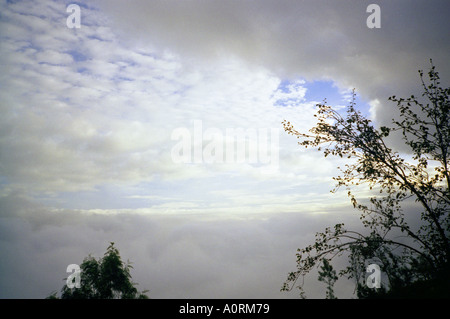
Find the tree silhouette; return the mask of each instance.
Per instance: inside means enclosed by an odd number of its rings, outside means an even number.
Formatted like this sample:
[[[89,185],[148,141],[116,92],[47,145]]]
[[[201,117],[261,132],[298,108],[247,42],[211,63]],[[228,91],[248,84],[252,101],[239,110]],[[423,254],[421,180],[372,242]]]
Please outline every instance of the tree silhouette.
[[[449,296],[450,248],[450,179],[448,169],[450,162],[450,117],[449,88],[440,88],[440,78],[431,60],[431,67],[428,73],[428,83],[424,83],[424,72],[419,70],[423,91],[422,97],[428,101],[424,105],[413,95],[406,99],[393,96],[388,99],[395,102],[400,112],[400,120],[393,120],[393,127],[382,126],[378,129],[355,108],[355,93],[344,118],[325,102],[318,105],[317,125],[311,129],[309,134],[298,132],[289,121],[283,121],[285,131],[303,140],[298,144],[307,147],[317,147],[326,157],[330,155],[348,158],[349,162],[341,171],[344,175],[333,178],[337,183],[333,192],[342,187],[346,188],[352,204],[361,213],[360,217],[365,233],[346,229],[342,223],[326,228],[324,232],[316,234],[315,243],[297,251],[297,270],[289,274],[282,288],[285,292],[293,289],[298,278],[305,275],[316,265],[322,261],[346,254],[349,261],[349,266],[339,272],[339,276],[356,279],[358,298],[371,297]],[[388,279],[381,289],[370,289],[361,281],[368,263],[377,263]],[[401,132],[403,140],[413,159],[409,162],[387,144],[387,137],[394,132]],[[420,226],[410,225],[407,220],[414,211],[404,212],[401,205],[412,198],[421,205]],[[350,187],[365,184],[372,190],[380,192],[378,196],[372,196],[367,204],[358,202]],[[402,236],[393,236],[396,230]]]
[[[333,268],[333,267],[329,262],[327,259],[323,259],[323,264],[321,267],[321,271],[319,271],[319,275],[318,280],[323,282],[327,284],[326,298],[329,299],[337,299],[335,295],[334,294],[334,290],[333,288],[334,284],[338,279],[336,272]]]
[[[111,242],[103,258],[97,260],[89,255],[84,260],[80,267],[81,271],[81,284],[79,288],[69,288],[66,283],[61,290],[61,299],[147,299],[146,291],[138,292],[135,286],[136,284],[131,281],[130,269],[132,269],[130,263],[124,264],[120,256],[118,249],[115,247],[113,242]],[[55,292],[47,298],[57,298]]]

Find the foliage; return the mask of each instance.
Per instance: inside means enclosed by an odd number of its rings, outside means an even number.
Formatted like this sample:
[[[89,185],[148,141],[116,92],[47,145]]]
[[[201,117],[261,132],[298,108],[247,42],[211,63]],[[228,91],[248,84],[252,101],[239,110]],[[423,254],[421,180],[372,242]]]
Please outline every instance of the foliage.
[[[132,283],[130,271],[133,267],[129,263],[125,264],[121,259],[118,249],[114,247],[114,243],[111,242],[103,258],[97,260],[90,255],[84,259],[80,267],[81,271],[81,288],[70,288],[65,284],[61,291],[61,299],[147,299],[146,291],[140,292],[135,287],[136,283]],[[47,298],[53,299],[57,298],[55,292]]]
[[[338,275],[356,279],[358,297],[386,296],[390,294],[398,296],[399,291],[407,291],[408,287],[428,286],[422,283],[441,282],[444,288],[449,285],[450,257],[450,179],[448,169],[450,162],[450,105],[449,98],[450,88],[441,88],[439,75],[432,62],[428,73],[429,83],[425,83],[423,70],[419,72],[424,92],[422,96],[429,101],[424,105],[413,95],[406,99],[393,96],[388,99],[395,102],[400,112],[400,120],[393,120],[393,127],[382,126],[378,129],[355,108],[355,93],[344,118],[325,102],[318,105],[317,124],[308,134],[298,132],[290,122],[283,121],[284,130],[302,140],[299,144],[304,147],[317,147],[326,157],[331,155],[349,159],[345,167],[340,169],[344,175],[332,178],[337,182],[335,190],[346,186],[351,203],[361,213],[360,217],[365,233],[346,229],[343,223],[325,229],[323,233],[317,233],[315,243],[297,251],[297,270],[289,274],[281,290],[291,290],[298,278],[304,276],[315,266],[322,261],[346,254],[349,260],[349,266],[341,271]],[[381,290],[368,289],[361,282],[367,263],[378,263],[389,281]],[[399,132],[413,159],[408,161],[387,144],[388,137],[395,132]],[[359,203],[350,188],[364,183],[373,191],[377,190],[380,195],[371,197],[367,204]],[[414,211],[404,212],[402,205],[413,199],[420,204],[420,227],[411,226],[407,220]],[[394,236],[394,232],[400,233],[402,237]],[[428,291],[422,291],[425,297]]]
[[[323,259],[323,264],[321,267],[321,271],[319,271],[319,275],[318,280],[327,283],[326,299],[337,299],[334,293],[333,287],[335,282],[338,280],[338,276],[336,275],[336,271],[334,270],[332,265],[331,265],[327,259]]]

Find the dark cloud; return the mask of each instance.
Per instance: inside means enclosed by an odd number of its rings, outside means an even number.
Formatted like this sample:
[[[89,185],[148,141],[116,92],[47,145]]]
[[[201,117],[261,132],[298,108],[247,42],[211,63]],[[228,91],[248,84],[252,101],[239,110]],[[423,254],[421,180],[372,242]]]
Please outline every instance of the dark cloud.
[[[273,0],[251,1],[137,1],[100,1],[101,7],[113,17],[112,22],[117,33],[125,34],[127,39],[151,43],[174,51],[184,56],[198,57],[207,61],[226,55],[236,55],[252,63],[263,65],[285,77],[302,77],[309,80],[331,79],[344,88],[355,87],[368,102],[378,99],[379,103],[375,108],[376,119],[381,123],[390,122],[394,114],[392,105],[386,99],[393,94],[408,96],[419,88],[418,69],[428,69],[430,57],[434,59],[443,76],[450,77],[450,65],[446,63],[450,49],[448,38],[449,22],[447,1],[376,1],[381,10],[381,29],[369,29],[365,23],[369,14],[366,10],[371,1],[277,1]]]

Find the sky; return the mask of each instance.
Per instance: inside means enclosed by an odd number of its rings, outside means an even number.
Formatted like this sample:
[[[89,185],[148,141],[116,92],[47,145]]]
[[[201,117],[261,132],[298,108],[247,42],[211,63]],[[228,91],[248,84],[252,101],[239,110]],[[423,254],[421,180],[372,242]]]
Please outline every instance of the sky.
[[[343,111],[355,88],[357,108],[376,125],[389,125],[396,114],[395,105],[387,99],[392,95],[407,97],[420,91],[419,69],[428,70],[431,57],[445,83],[450,78],[448,1],[367,1],[183,0],[10,1],[0,0],[0,272],[0,298],[43,298],[62,288],[68,264],[80,264],[89,253],[100,258],[113,241],[124,259],[133,261],[133,280],[153,298],[296,298],[299,294],[279,291],[288,273],[295,270],[295,250],[313,242],[315,233],[341,222],[358,227],[359,218],[344,190],[331,193],[341,160],[326,157],[312,149],[301,149],[296,138],[284,132],[281,122],[286,119],[304,133],[314,126],[315,105],[324,101]],[[323,298],[326,291],[313,275],[304,283],[308,297]],[[369,28],[367,6],[373,2],[380,6],[380,28]],[[336,284],[337,297],[353,298],[354,285],[346,281]],[[79,29],[72,11],[69,4],[79,5]],[[393,138],[391,146],[401,150],[401,140]]]

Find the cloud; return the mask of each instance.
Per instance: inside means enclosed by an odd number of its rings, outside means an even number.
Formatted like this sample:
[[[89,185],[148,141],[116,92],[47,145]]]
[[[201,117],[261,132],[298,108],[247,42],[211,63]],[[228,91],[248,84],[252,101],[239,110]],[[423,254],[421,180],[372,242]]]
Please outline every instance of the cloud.
[[[389,121],[393,115],[393,106],[385,102],[389,95],[409,95],[417,83],[417,68],[426,68],[430,56],[434,59],[443,78],[450,73],[446,63],[448,44],[440,40],[448,27],[444,1],[427,2],[411,1],[381,2],[382,29],[372,30],[365,26],[367,2],[339,1],[109,1],[84,4],[81,8],[81,29],[69,29],[66,25],[66,2],[0,1],[0,62],[2,66],[0,77],[0,205],[1,297],[42,297],[62,286],[67,264],[80,262],[89,252],[101,257],[110,241],[116,241],[124,259],[135,261],[135,280],[155,298],[191,297],[252,298],[285,298],[278,291],[287,273],[295,268],[295,250],[313,240],[314,233],[335,222],[348,221],[353,223],[345,193],[329,194],[341,160],[324,159],[321,153],[298,148],[296,139],[282,131],[281,120],[288,119],[304,133],[314,125],[315,104],[327,97],[340,108],[348,101],[349,89],[356,87],[362,104],[379,124]],[[177,141],[170,138],[178,127],[189,133],[194,146],[195,123],[201,123],[200,140],[204,147],[210,142],[207,132],[226,133],[227,129],[278,130],[278,170],[271,174],[261,174],[262,163],[243,162],[207,163],[176,163],[170,155]],[[311,283],[312,295],[323,296],[318,286]],[[353,291],[344,284],[343,294]],[[224,138],[224,147],[234,141]],[[246,156],[257,147],[246,150]]]
[[[281,293],[279,290],[288,273],[295,268],[295,252],[298,246],[312,241],[316,230],[322,229],[329,224],[328,218],[300,213],[262,214],[250,216],[236,215],[235,219],[223,214],[220,218],[206,214],[152,214],[129,211],[109,211],[101,214],[92,210],[53,210],[21,196],[15,195],[0,198],[0,246],[2,253],[0,265],[3,275],[0,280],[0,298],[44,298],[54,291],[60,291],[68,274],[64,272],[69,264],[81,264],[82,260],[90,254],[97,258],[101,257],[111,241],[115,242],[123,260],[133,262],[132,277],[140,290],[149,289],[149,297],[155,298],[296,298],[296,293]],[[306,283],[310,297],[323,297],[325,291],[314,285],[314,274]],[[345,297],[351,289],[346,286],[338,292]]]
[[[305,89],[301,80],[280,88],[280,79],[264,68],[248,66],[239,59],[227,59],[212,69],[208,65],[184,64],[179,58],[167,53],[153,52],[135,47],[129,49],[113,36],[108,26],[89,25],[75,31],[59,25],[62,15],[47,8],[50,19],[38,15],[29,20],[23,18],[23,9],[13,6],[6,9],[7,25],[16,25],[18,17],[29,26],[50,24],[49,31],[55,35],[44,47],[36,42],[33,33],[5,33],[2,59],[10,66],[2,78],[6,90],[2,91],[3,126],[2,153],[3,175],[18,189],[50,193],[91,190],[108,183],[127,185],[155,180],[155,175],[167,179],[199,178],[211,175],[211,169],[220,171],[227,167],[217,165],[190,167],[174,164],[169,153],[175,142],[170,139],[171,132],[178,127],[192,129],[192,120],[200,120],[205,128],[225,129],[280,129],[282,120],[295,112],[278,107],[279,114],[274,112],[276,103],[299,102],[295,107],[304,111],[302,118],[312,117],[314,103],[304,100]],[[233,165],[241,173],[255,175],[250,165]],[[62,39],[69,39],[63,47]]]
[[[187,2],[171,1],[135,1],[131,2],[113,1],[99,2],[103,9],[111,15],[117,34],[124,34],[131,41],[148,41],[183,54],[210,61],[228,55],[238,56],[253,64],[262,65],[284,77],[303,78],[308,80],[327,79],[333,80],[342,88],[355,88],[368,101],[379,99],[383,104],[373,112],[381,123],[391,120],[393,106],[386,102],[391,94],[409,95],[418,85],[417,70],[427,68],[429,59],[433,58],[440,71],[448,77],[450,70],[446,62],[449,46],[441,37],[450,26],[445,13],[447,4],[444,0],[431,3],[423,1],[377,1],[381,9],[381,29],[369,29],[366,25],[368,1],[274,1],[270,0],[256,1],[191,1]]]

